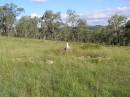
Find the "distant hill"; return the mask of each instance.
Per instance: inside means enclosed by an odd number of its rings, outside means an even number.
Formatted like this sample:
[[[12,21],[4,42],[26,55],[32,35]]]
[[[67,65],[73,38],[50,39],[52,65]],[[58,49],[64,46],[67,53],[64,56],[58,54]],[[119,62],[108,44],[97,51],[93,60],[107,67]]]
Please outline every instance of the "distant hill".
[[[88,29],[91,30],[96,30],[104,28],[105,26],[100,25],[97,25],[93,26],[88,26]]]

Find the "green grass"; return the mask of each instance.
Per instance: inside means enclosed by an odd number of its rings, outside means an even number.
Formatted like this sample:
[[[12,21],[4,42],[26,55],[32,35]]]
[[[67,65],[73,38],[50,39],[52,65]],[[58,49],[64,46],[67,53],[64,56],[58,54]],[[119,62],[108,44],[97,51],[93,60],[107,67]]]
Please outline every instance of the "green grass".
[[[42,40],[24,39],[0,37],[0,97],[130,97],[130,47],[108,47],[97,45],[92,44],[76,43],[69,43],[72,49],[65,53],[63,49],[66,42],[48,41]],[[50,64],[46,61],[53,61],[53,64]]]

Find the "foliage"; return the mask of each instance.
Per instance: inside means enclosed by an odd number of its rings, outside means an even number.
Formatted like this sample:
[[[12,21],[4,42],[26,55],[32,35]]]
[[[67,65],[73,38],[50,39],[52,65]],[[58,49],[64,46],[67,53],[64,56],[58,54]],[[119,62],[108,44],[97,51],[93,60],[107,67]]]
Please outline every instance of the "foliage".
[[[48,38],[51,39],[52,38],[53,39],[55,34],[58,30],[60,25],[61,20],[60,13],[54,13],[51,11],[47,10],[42,17],[42,19],[44,22],[43,23],[45,24],[43,28],[44,33],[45,31],[45,36],[48,40]]]
[[[93,44],[87,43],[88,44],[83,44],[81,45],[81,49],[100,49],[101,47],[101,46],[97,44]]]
[[[126,44],[127,46],[129,42],[130,44],[130,20],[126,23],[124,36],[125,37],[125,41],[127,41]]]
[[[111,32],[109,33],[112,33],[111,39],[113,36],[113,40],[112,38],[111,43],[123,45],[122,43],[124,42],[124,38],[123,40],[122,38],[124,34],[124,33],[123,29],[124,31],[123,27],[124,28],[126,23],[127,17],[124,16],[114,15],[108,20],[109,25],[108,23],[108,29],[111,29]]]
[[[18,8],[15,4],[11,3],[12,4],[5,4],[5,5],[0,7],[0,27],[1,33],[2,35],[6,35],[7,36],[11,34],[11,36],[14,31],[16,29],[14,28],[15,24],[14,24],[16,20],[16,16],[17,16],[23,11],[25,10],[22,8]]]
[[[90,26],[88,25],[86,20],[82,19],[74,10],[67,10],[66,15],[65,13],[66,18],[64,20],[60,12],[54,12],[50,10],[47,10],[44,12],[42,17],[36,17],[24,16],[20,18],[20,19],[16,21],[16,17],[23,11],[23,8],[20,8],[18,7],[14,4],[6,4],[2,6],[0,6],[0,35],[12,36],[19,37],[33,38],[42,39],[56,40],[65,41],[84,42],[98,43],[101,44],[114,45],[125,46],[129,44],[130,42],[130,32],[129,21],[127,21],[127,17],[126,16],[118,15],[116,14],[110,17],[108,21],[108,25],[104,26],[98,25],[94,26]]]
[[[22,17],[16,25],[16,30],[17,32],[15,36],[19,37],[23,37],[36,38],[38,37],[38,27],[37,29],[38,22],[38,18],[34,17],[36,18],[30,18],[32,17],[24,16],[26,17]]]

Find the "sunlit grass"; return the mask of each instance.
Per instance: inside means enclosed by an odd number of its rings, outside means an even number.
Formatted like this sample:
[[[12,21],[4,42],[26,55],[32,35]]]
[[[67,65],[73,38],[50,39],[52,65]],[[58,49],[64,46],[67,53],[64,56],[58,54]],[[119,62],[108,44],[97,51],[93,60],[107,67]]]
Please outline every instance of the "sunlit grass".
[[[65,42],[50,41],[42,40],[25,39],[0,37],[0,97],[130,97],[130,47],[110,47],[98,45],[90,44],[70,43],[71,50],[67,52],[64,51]],[[48,60],[54,62],[49,64]]]

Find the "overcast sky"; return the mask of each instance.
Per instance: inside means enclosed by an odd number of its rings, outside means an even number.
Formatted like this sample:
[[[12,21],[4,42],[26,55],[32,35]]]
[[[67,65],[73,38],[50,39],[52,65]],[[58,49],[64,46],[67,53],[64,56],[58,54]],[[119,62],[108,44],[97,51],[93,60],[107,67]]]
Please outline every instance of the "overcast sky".
[[[6,3],[13,3],[19,6],[19,7],[23,7],[25,9],[25,13],[23,15],[37,16],[41,16],[45,11],[46,10],[51,10],[55,12],[56,12],[60,11],[63,19],[66,17],[65,14],[68,9],[71,9],[76,11],[82,18],[86,19],[89,25],[103,25],[107,24],[107,22],[108,18],[112,16],[114,14],[124,15],[130,18],[130,0],[0,0],[0,5],[2,5]]]

